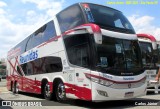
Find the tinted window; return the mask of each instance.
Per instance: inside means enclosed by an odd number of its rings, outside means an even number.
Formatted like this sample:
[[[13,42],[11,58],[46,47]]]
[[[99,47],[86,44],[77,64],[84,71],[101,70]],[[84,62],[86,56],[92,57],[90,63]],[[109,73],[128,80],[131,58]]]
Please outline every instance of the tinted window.
[[[26,75],[28,75],[41,74],[46,73],[61,72],[62,70],[62,65],[61,58],[57,57],[43,57],[45,58],[40,58],[35,60],[22,65],[21,66],[25,74]]]
[[[101,45],[97,45],[98,57],[98,66],[106,67],[111,68],[120,69],[125,68],[129,69],[134,68],[141,67],[141,62],[140,55],[141,57],[140,50],[137,40],[128,40],[115,38],[104,36],[103,37],[103,41]],[[106,64],[103,64],[104,60]]]
[[[17,71],[21,77],[22,75],[23,77],[23,75],[18,65],[17,67]]]
[[[33,35],[30,35],[29,38],[26,48],[26,52],[27,51],[33,48],[33,42],[32,40],[33,38],[32,39]]]
[[[151,66],[152,60],[153,51],[152,44],[148,42],[140,42],[140,45],[142,53],[142,61],[144,65],[146,65]]]
[[[17,45],[14,49],[20,48],[20,54],[24,53],[26,48],[26,45],[28,41],[29,37],[27,37],[27,38]]]
[[[50,39],[55,36],[56,36],[56,33],[53,21],[52,21],[48,22],[48,23],[44,25],[35,32],[34,33],[34,34],[29,37],[31,37],[29,41],[28,40],[27,49],[28,50],[37,46],[44,42],[48,41]]]
[[[89,67],[89,44],[88,42],[89,38],[88,36],[90,35],[86,34],[87,35],[82,34],[81,35],[67,36],[64,37],[64,41],[66,48],[69,61],[71,64],[83,67]]]
[[[106,36],[102,36],[102,44],[97,44],[97,67],[101,72],[108,73],[115,75],[132,75],[136,75],[140,73],[141,73],[142,69],[141,54],[138,42],[137,40],[130,40],[114,38]]]
[[[86,15],[86,17],[88,20],[88,22],[94,23],[98,25],[102,28],[108,29],[108,30],[121,32],[135,34],[134,30],[132,26],[125,16],[120,12],[114,9],[104,6],[93,4],[82,4],[82,6]]]
[[[84,19],[83,19],[81,10],[79,6],[77,5],[73,5],[75,6],[72,6],[66,9],[58,14],[57,15],[58,20],[60,27],[62,33],[68,30],[80,25],[84,23]]]

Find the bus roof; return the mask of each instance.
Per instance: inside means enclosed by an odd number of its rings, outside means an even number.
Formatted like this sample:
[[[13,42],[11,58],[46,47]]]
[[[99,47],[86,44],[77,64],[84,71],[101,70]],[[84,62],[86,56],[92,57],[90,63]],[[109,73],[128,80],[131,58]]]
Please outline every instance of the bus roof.
[[[61,12],[75,5],[87,4],[91,4],[101,6],[106,7],[111,9],[122,13],[122,12],[113,8],[103,5],[93,3],[85,2],[80,2],[73,4],[65,8],[56,14],[56,15]]]
[[[81,2],[78,4],[92,4],[100,6],[106,7],[111,9],[122,13],[122,12],[113,8],[103,5],[93,3],[85,2]]]

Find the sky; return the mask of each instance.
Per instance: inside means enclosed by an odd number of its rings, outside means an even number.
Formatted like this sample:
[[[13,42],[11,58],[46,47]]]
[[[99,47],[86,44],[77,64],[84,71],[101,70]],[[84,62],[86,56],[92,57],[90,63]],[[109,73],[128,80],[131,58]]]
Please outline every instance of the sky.
[[[133,26],[137,34],[138,33],[147,33],[155,36],[157,40],[159,40],[160,42],[160,0],[134,0],[132,0],[139,4],[135,4],[126,4],[126,1],[133,1],[131,0],[0,0],[0,58],[6,58],[7,52],[13,47],[41,26],[47,21],[50,19],[52,19],[54,15],[63,9],[75,3],[80,2],[89,2],[103,5],[108,6],[114,8],[123,12],[123,13],[129,20]],[[112,4],[116,2],[116,3],[121,2],[125,3],[123,4]],[[155,1],[153,2],[156,4],[148,4],[147,3]],[[147,4],[142,4],[141,5],[142,1]]]

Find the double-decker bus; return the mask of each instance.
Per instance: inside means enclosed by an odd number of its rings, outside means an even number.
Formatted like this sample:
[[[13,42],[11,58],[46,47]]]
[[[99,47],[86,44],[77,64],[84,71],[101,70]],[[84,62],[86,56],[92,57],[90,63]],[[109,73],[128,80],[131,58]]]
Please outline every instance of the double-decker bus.
[[[59,101],[69,98],[86,100],[90,101],[94,101],[98,100],[102,101],[111,100],[119,100],[132,98],[144,95],[146,94],[146,89],[147,85],[146,80],[146,75],[143,68],[140,49],[137,36],[132,26],[122,12],[105,6],[89,3],[77,3],[61,11],[50,21],[41,27],[17,45],[8,52],[7,75],[7,88],[17,93],[19,91],[41,94],[47,99],[53,98]]]
[[[141,33],[143,34],[137,34],[140,45],[140,46],[142,53],[142,62],[144,66],[147,76],[147,89],[148,87],[147,91],[152,91],[157,92],[158,86],[158,84],[154,84],[149,81],[151,80],[155,80],[156,74],[157,76],[158,68],[156,62],[158,62],[158,53],[157,42],[154,36],[150,35],[151,34],[147,34]]]

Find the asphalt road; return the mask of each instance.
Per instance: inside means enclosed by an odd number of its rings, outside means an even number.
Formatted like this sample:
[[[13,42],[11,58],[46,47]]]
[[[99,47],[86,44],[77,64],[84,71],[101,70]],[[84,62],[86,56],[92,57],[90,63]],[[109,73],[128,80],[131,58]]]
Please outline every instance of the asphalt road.
[[[45,100],[39,95],[27,93],[14,94],[6,89],[5,84],[6,86],[6,81],[4,80],[3,79],[1,83],[0,81],[0,100],[5,100],[10,101],[10,99],[14,105],[17,105],[16,103],[20,102],[21,104],[18,105],[21,105],[24,107],[18,106],[0,106],[0,109],[29,109],[27,108],[34,109],[65,109],[100,109],[98,108],[104,109],[109,108],[109,109],[113,108],[122,109],[120,108],[131,109],[129,108],[136,109],[156,109],[160,108],[160,93],[158,94],[151,93],[147,95],[142,97],[136,98],[129,100],[125,100],[109,101],[100,103],[96,103],[79,100],[69,100],[62,103],[60,103],[53,101],[49,101]],[[23,106],[24,105],[26,105],[22,103],[30,102],[34,103],[32,101],[39,103],[39,105],[47,105],[45,106],[34,106],[27,107],[29,106]],[[152,103],[152,106],[148,106],[148,103]],[[155,105],[158,103],[159,106]],[[28,100],[33,100],[31,101],[26,101]],[[16,102],[13,103],[13,101],[14,101]],[[50,105],[52,106],[47,106]]]

